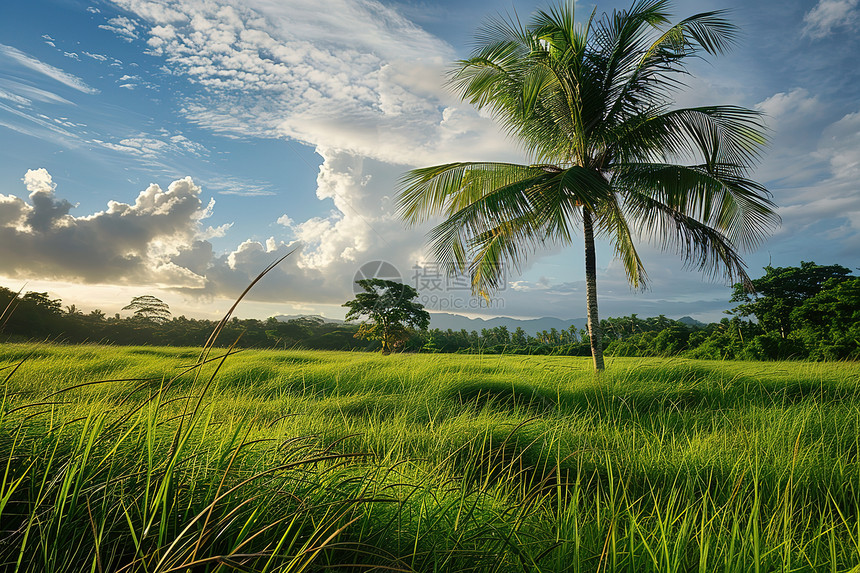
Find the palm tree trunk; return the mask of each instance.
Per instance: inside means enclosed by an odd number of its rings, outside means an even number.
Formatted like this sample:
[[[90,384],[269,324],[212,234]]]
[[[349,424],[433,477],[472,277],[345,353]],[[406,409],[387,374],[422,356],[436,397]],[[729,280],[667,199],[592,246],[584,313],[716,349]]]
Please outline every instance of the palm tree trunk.
[[[591,215],[588,209],[583,206],[583,225],[585,240],[585,264],[587,309],[588,329],[592,356],[595,370],[599,372],[605,370],[602,343],[602,332],[598,316],[596,269],[596,259],[593,226]]]

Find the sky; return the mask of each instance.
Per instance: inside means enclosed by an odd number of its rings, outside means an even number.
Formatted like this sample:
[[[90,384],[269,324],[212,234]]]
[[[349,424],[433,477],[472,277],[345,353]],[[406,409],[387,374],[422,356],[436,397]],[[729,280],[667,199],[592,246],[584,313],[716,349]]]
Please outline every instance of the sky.
[[[311,313],[342,319],[355,279],[380,273],[418,287],[420,300],[430,309],[477,316],[578,318],[585,315],[583,242],[532,253],[522,269],[506,269],[507,283],[488,299],[472,297],[460,280],[443,277],[424,246],[429,225],[407,228],[398,217],[394,200],[400,175],[412,168],[453,161],[530,161],[489,117],[461,101],[443,85],[453,61],[469,55],[477,26],[499,12],[524,18],[549,4],[535,1],[323,0],[33,0],[1,4],[0,22],[0,287],[44,292],[80,309],[116,313],[136,295],[153,294],[168,303],[174,315],[217,319],[262,269],[284,254],[292,253],[254,288],[236,312],[246,318]],[[757,250],[744,254],[751,277],[763,275],[762,267],[799,265],[802,260],[860,268],[860,27],[860,0],[676,1],[675,20],[706,10],[724,9],[743,34],[730,54],[694,63],[686,89],[676,95],[676,105],[735,104],[764,112],[771,141],[753,177],[771,191],[783,223]],[[676,254],[645,243],[640,247],[651,282],[644,292],[631,290],[608,245],[598,244],[598,289],[601,316],[691,316],[703,321],[719,320],[730,306],[731,286],[684,267]],[[629,2],[577,2],[577,18],[628,7]]]

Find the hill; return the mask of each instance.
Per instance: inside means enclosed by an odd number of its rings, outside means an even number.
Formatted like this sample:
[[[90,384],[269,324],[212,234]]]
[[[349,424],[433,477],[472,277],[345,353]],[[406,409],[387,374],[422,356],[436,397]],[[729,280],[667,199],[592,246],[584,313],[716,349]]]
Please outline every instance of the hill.
[[[511,333],[520,327],[531,336],[541,331],[553,329],[566,330],[573,324],[577,329],[586,328],[587,322],[586,318],[562,319],[551,317],[545,317],[534,319],[517,319],[509,317],[497,317],[488,319],[472,318],[454,314],[441,312],[431,312],[431,322],[430,327],[445,330],[450,329],[456,331],[464,329],[470,332],[474,330],[478,332],[484,329],[506,326]]]

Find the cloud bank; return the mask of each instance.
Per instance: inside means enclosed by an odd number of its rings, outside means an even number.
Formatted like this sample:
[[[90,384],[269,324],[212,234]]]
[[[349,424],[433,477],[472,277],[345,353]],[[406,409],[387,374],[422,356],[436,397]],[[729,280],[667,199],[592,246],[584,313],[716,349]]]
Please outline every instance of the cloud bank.
[[[259,301],[339,304],[350,297],[352,278],[357,268],[366,261],[360,254],[385,242],[384,233],[393,238],[400,223],[392,220],[378,207],[376,217],[370,205],[374,199],[364,194],[365,202],[346,205],[341,197],[334,200],[350,215],[335,211],[329,218],[318,218],[296,224],[287,217],[272,215],[272,221],[291,228],[296,239],[286,242],[270,238],[264,242],[246,240],[227,253],[216,253],[209,239],[224,235],[230,224],[215,228],[204,226],[214,209],[214,199],[204,205],[201,188],[189,177],[173,181],[165,190],[152,183],[131,202],[110,201],[105,210],[82,216],[73,215],[74,205],[57,195],[56,185],[46,168],[28,170],[22,181],[29,194],[27,200],[11,194],[0,194],[0,275],[17,279],[42,279],[94,284],[153,286],[178,292],[195,298],[236,297],[261,270],[288,252],[294,253],[254,290],[251,298]],[[349,188],[354,202],[363,195],[356,189],[367,183],[361,159],[349,156],[334,156],[325,162],[319,177],[320,187],[333,193]],[[413,250],[421,246],[401,241],[389,243],[391,260],[405,269]],[[371,215],[359,215],[356,207]]]
[[[200,199],[200,188],[189,178],[174,181],[166,191],[154,183],[139,194],[132,204],[110,201],[106,210],[82,217],[75,217],[70,213],[74,206],[66,200],[55,197],[56,186],[46,169],[28,170],[23,180],[29,193],[29,202],[12,195],[0,195],[0,273],[10,277],[70,280],[88,283],[150,284],[168,287],[190,287],[203,285],[203,277],[170,261],[182,245],[190,244],[201,231],[201,220],[208,214]]]

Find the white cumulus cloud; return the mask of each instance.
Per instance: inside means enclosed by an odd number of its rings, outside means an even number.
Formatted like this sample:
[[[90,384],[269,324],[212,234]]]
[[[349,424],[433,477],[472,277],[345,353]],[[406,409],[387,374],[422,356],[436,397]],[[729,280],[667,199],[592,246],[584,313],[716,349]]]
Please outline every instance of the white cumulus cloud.
[[[396,237],[400,225],[384,216],[338,215],[301,224],[301,238],[288,242],[271,237],[264,241],[246,240],[227,253],[216,253],[209,239],[224,237],[232,225],[203,226],[215,207],[213,199],[206,205],[201,200],[202,189],[189,177],[172,182],[166,190],[152,183],[131,202],[109,201],[105,210],[88,215],[73,215],[74,204],[57,196],[57,186],[46,168],[29,170],[22,179],[29,199],[0,193],[0,276],[23,280],[51,280],[91,284],[144,285],[176,291],[195,298],[235,297],[268,265],[285,254],[293,252],[249,297],[257,301],[339,304],[350,297],[353,274],[366,260],[357,255],[366,244],[378,251],[387,246],[389,260],[408,270],[410,245]],[[328,167],[319,175],[328,191],[336,196],[369,176],[359,159],[333,156],[327,160]],[[285,225],[289,220],[281,216],[278,221]],[[327,235],[331,241],[320,241]]]
[[[120,284],[148,284],[181,287],[201,286],[203,278],[171,261],[184,247],[192,245],[200,229],[200,217],[207,212],[200,200],[201,189],[189,178],[173,181],[166,191],[154,183],[139,194],[133,203],[110,201],[106,210],[89,215],[77,217],[69,214],[74,205],[55,196],[56,187],[50,174],[43,168],[28,171],[23,180],[29,193],[29,202],[12,195],[0,195],[0,275],[27,279],[71,280],[88,283],[113,282]]]

